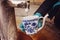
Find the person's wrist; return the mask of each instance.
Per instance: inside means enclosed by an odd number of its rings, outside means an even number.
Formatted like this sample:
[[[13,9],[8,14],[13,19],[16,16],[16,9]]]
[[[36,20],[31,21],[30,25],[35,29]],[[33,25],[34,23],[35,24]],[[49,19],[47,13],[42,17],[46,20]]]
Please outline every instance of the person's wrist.
[[[34,14],[34,16],[38,16],[38,17],[42,16],[40,12],[39,14],[38,12]]]

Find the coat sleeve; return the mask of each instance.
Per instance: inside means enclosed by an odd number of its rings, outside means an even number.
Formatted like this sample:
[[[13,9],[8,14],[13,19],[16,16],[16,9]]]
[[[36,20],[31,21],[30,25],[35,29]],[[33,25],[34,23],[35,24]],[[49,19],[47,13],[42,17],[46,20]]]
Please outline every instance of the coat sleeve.
[[[46,13],[50,12],[49,11],[52,7],[58,0],[45,0],[40,6],[35,13],[37,12],[42,14],[43,17]]]

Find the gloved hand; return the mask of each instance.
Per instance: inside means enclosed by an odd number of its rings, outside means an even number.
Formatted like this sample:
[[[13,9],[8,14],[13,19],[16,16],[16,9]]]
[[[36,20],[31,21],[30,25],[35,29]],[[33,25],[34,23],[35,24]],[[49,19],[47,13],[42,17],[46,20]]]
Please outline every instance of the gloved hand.
[[[20,26],[19,26],[22,31],[25,32],[23,24],[21,22]],[[41,17],[42,16],[41,13],[37,13],[39,12],[36,13],[32,16],[36,16]],[[38,24],[38,28],[42,26],[42,23],[39,19]]]
[[[38,12],[33,15],[36,16],[41,17],[42,16],[40,12],[39,14]],[[41,27],[42,25],[42,23],[40,19],[38,22],[38,27]]]
[[[25,32],[25,30],[23,25],[22,22],[19,26],[21,31],[24,32]]]

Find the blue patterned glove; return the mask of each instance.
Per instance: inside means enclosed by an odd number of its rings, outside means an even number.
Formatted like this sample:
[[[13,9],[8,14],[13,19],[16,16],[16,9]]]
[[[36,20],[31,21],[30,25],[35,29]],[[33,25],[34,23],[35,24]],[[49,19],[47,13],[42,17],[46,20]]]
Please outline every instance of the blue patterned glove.
[[[38,12],[33,15],[36,16],[41,17],[42,16],[40,12],[39,14]],[[38,27],[41,27],[42,25],[42,23],[39,19],[38,23]]]

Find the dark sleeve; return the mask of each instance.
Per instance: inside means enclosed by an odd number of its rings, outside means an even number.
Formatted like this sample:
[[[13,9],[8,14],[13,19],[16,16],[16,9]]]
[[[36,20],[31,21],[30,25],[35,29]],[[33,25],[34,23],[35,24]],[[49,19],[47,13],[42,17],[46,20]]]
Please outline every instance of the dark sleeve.
[[[42,13],[42,17],[43,16],[47,13],[49,12],[49,11],[52,7],[58,0],[45,0],[40,6],[35,13],[37,12]]]

